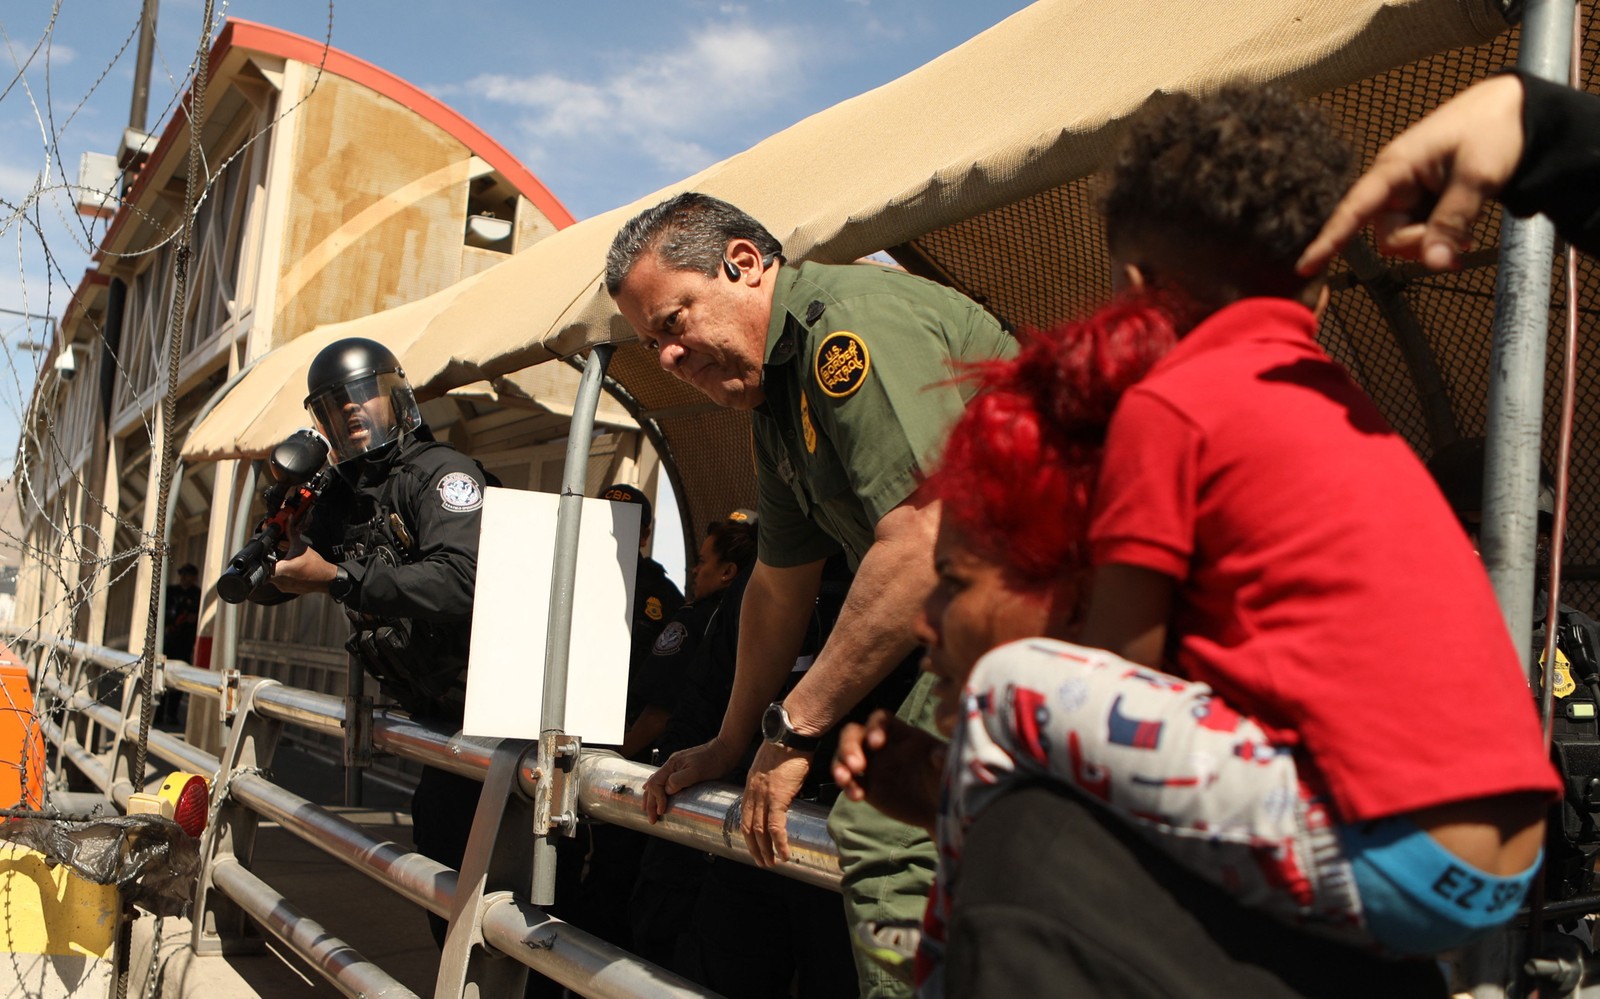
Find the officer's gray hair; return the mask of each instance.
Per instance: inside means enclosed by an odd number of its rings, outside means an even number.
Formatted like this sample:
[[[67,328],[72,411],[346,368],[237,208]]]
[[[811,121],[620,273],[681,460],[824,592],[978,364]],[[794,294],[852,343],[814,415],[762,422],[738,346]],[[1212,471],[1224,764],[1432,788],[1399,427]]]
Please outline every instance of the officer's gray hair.
[[[607,290],[614,298],[636,262],[649,251],[657,254],[664,265],[673,270],[690,270],[712,278],[719,272],[728,242],[745,238],[754,243],[763,259],[781,255],[782,245],[759,221],[725,201],[697,192],[685,192],[667,200],[635,216],[618,231],[607,254],[605,280]]]

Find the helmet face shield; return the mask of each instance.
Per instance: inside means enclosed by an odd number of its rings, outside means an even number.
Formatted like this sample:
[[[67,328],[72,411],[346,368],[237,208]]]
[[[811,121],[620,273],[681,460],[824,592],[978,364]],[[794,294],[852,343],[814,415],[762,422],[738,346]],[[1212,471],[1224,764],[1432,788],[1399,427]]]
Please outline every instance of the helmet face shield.
[[[398,370],[361,375],[332,385],[306,399],[306,408],[319,429],[331,444],[331,460],[337,464],[366,455],[395,441],[402,433],[413,431],[421,425],[421,417],[410,386]]]

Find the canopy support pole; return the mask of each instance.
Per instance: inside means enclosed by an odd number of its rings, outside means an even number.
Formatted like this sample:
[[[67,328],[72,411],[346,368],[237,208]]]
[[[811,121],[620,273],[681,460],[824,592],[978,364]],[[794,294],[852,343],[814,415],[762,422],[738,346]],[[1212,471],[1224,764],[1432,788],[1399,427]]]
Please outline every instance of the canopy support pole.
[[[1503,218],[1488,396],[1483,520],[1481,536],[1482,554],[1510,633],[1531,679],[1538,680],[1531,662],[1538,483],[1554,247],[1554,225],[1542,216],[1520,219]],[[1517,67],[1541,78],[1565,84],[1570,69],[1574,0],[1527,0]]]
[[[1539,668],[1531,656],[1536,548],[1537,501],[1554,253],[1554,225],[1545,217],[1518,219],[1505,215],[1502,220],[1487,411],[1483,524],[1480,539],[1482,556],[1525,673],[1537,684]],[[1522,24],[1518,68],[1541,78],[1564,84],[1570,75],[1575,0],[1527,0]],[[1501,931],[1465,951],[1460,970],[1475,999],[1502,999],[1520,961],[1512,932]],[[1535,919],[1542,900],[1534,899]]]
[[[541,736],[538,756],[539,788],[534,835],[532,902],[543,907],[554,902],[556,867],[555,834],[570,834],[569,824],[576,816],[552,813],[550,798],[556,769],[570,769],[577,764],[576,746],[560,738],[564,729],[579,533],[594,423],[604,378],[614,347],[606,343],[590,349],[573,406],[557,520],[540,725]]]

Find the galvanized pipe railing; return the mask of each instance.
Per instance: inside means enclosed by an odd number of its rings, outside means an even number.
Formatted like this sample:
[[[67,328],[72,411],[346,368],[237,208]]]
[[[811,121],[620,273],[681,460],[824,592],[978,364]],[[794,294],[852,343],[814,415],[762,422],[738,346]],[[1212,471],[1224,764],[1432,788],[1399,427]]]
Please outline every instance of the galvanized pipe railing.
[[[151,731],[148,751],[186,770],[215,775],[239,803],[430,912],[448,916],[457,887],[457,871],[366,832],[362,827],[253,773],[220,774],[220,760],[167,733]],[[490,901],[480,918],[485,941],[526,966],[590,996],[701,996],[709,993],[547,914],[524,899],[500,898]],[[733,859],[750,862],[737,828],[739,791],[730,785],[706,784],[675,796],[672,810],[655,826],[642,813],[642,785],[653,769],[592,750],[584,755],[577,769],[581,809],[590,816]],[[214,866],[211,882],[346,994],[402,996],[411,994],[229,857]],[[496,743],[449,733],[397,713],[379,712],[374,721],[374,745],[397,755],[482,779]],[[240,680],[241,702],[263,716],[333,734],[343,729],[343,700],[249,676]],[[823,809],[801,802],[789,814],[792,861],[780,873],[837,891],[838,868]],[[73,742],[64,727],[43,719],[44,732],[62,754],[124,809],[134,785],[86,748]],[[64,705],[110,731],[135,736],[138,720],[42,674],[36,682]],[[219,674],[175,662],[163,664],[171,688],[210,698],[223,698],[227,681]],[[126,674],[139,661],[133,655],[62,640],[41,642],[68,656]],[[519,791],[531,795],[537,783],[532,752],[518,766]]]
[[[211,870],[212,883],[266,929],[305,960],[341,993],[355,999],[417,999],[416,994],[326,929],[232,857],[220,859]]]
[[[753,862],[738,829],[741,789],[727,783],[709,782],[674,795],[671,809],[657,824],[650,824],[642,811],[643,785],[655,768],[586,750],[578,765],[580,807],[585,815],[742,862]],[[374,714],[373,736],[376,749],[481,780],[486,772],[494,741],[479,741],[427,725],[398,712],[379,711]],[[826,830],[827,810],[813,804],[798,801],[791,807],[787,823],[792,861],[776,869],[777,873],[836,891],[839,887],[838,853]],[[264,715],[330,732],[339,732],[343,717],[343,702],[336,697],[275,685],[259,689],[253,698],[254,708]],[[535,762],[529,757],[520,768],[520,784],[525,794],[534,795],[536,786]]]
[[[753,862],[738,832],[740,790],[731,784],[708,782],[674,795],[671,809],[658,823],[650,824],[642,811],[643,784],[654,768],[587,750],[578,764],[580,806],[585,815],[738,861]],[[440,769],[483,779],[495,741],[476,740],[429,725],[395,711],[377,711],[374,718],[374,747]],[[797,801],[789,811],[788,830],[792,861],[776,869],[779,874],[834,890],[839,888],[838,852],[826,830],[827,810],[813,804]],[[345,719],[341,698],[248,678],[241,680],[244,691],[255,690],[246,700],[262,715],[324,733],[340,734]],[[206,773],[216,772],[218,761],[172,735],[152,731],[151,750],[172,763]],[[209,697],[221,697],[223,681],[218,673],[169,662],[165,668],[174,689]],[[82,656],[109,669],[124,669],[138,661],[134,655],[62,641],[47,641],[65,653]],[[79,692],[58,691],[66,702],[114,731],[124,727],[119,713]],[[519,778],[523,792],[532,795],[536,786],[533,760],[524,760]]]
[[[642,995],[697,997],[711,994],[527,903],[500,901],[482,915],[484,938],[520,963],[586,995],[628,999]],[[448,916],[457,886],[457,872],[426,857],[370,836],[362,827],[253,773],[217,777],[228,782],[228,793],[251,810],[432,913]],[[347,995],[404,996],[412,994],[323,928],[231,858],[224,858],[213,868],[212,883]],[[250,678],[245,687],[255,695],[246,699],[267,714],[306,719],[318,727],[336,729],[344,708],[341,700]],[[46,719],[42,722],[46,737],[113,801],[125,808],[133,787],[127,779],[114,779],[110,765],[69,740],[62,728]],[[459,769],[482,776],[485,750],[477,744],[425,728],[400,715],[395,726],[442,758],[459,760]],[[133,729],[138,722],[47,676],[40,685],[60,697],[64,704],[112,731]],[[217,773],[221,762],[167,733],[150,732],[149,751],[197,773]],[[203,695],[220,696],[220,681],[206,683],[207,671],[175,665],[175,686]],[[104,650],[106,663],[117,663],[115,650]],[[470,751],[457,755],[450,750],[453,743]]]
[[[674,795],[671,809],[653,826],[642,811],[643,785],[655,768],[609,755],[585,752],[578,763],[580,809],[585,815],[717,855],[747,863],[752,861],[739,827],[742,789],[723,783],[705,783]],[[837,849],[827,831],[827,810],[813,803],[797,802],[791,805],[786,821],[791,860],[773,869],[778,874],[835,891],[841,890]],[[525,773],[522,786],[529,787]]]

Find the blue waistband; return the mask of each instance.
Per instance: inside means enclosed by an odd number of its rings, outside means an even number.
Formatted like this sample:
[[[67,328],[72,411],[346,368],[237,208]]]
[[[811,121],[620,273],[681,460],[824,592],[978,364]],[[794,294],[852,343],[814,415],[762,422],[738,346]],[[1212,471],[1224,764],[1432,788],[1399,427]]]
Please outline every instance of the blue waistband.
[[[1408,819],[1397,817],[1370,823],[1338,827],[1340,842],[1353,868],[1365,919],[1375,939],[1390,951],[1408,954],[1430,954],[1458,947],[1508,921],[1520,905],[1539,866],[1542,854],[1525,872],[1505,877],[1489,874],[1455,856]]]

